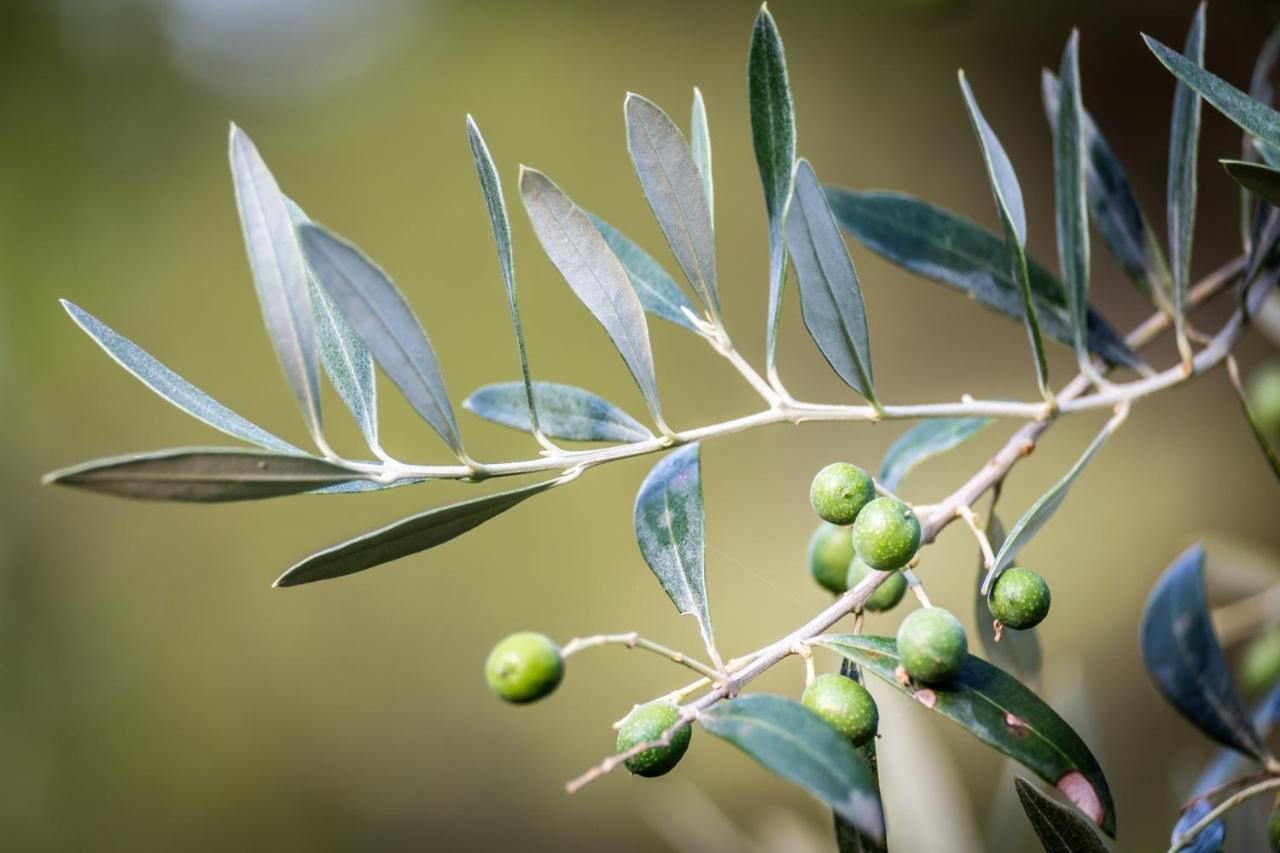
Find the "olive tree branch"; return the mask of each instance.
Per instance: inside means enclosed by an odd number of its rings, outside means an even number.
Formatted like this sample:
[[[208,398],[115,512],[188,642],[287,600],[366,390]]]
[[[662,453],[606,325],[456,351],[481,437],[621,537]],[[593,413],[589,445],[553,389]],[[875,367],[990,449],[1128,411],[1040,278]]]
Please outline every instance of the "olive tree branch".
[[[561,658],[566,658],[585,649],[607,645],[620,645],[626,648],[637,648],[652,652],[690,669],[708,678],[716,679],[721,677],[717,670],[679,651],[671,649],[641,636],[634,632],[617,634],[601,634],[571,639],[561,649]]]
[[[982,555],[984,567],[989,572],[995,563],[995,556],[992,545],[977,513],[966,504],[956,508],[956,515],[964,520],[966,524],[978,542]]]
[[[1168,853],[1175,853],[1193,841],[1197,835],[1228,811],[1250,798],[1280,787],[1280,777],[1272,777],[1248,787],[1231,796],[1212,809],[1200,820],[1172,840]]]

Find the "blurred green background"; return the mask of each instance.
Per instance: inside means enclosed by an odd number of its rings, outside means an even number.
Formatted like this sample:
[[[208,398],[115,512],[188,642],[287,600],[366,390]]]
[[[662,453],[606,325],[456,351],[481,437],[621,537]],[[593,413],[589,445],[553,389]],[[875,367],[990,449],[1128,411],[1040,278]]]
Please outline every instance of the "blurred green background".
[[[316,218],[359,243],[399,281],[432,334],[454,397],[518,374],[495,257],[464,134],[464,114],[476,115],[514,199],[517,164],[542,168],[579,202],[613,221],[674,269],[627,160],[621,106],[626,90],[647,94],[685,125],[692,85],[703,88],[713,137],[722,297],[737,345],[759,362],[766,294],[765,222],[747,123],[744,60],[756,4],[257,0],[8,0],[0,5],[0,425],[8,509],[0,516],[0,830],[9,849],[319,849],[828,850],[828,812],[704,734],[675,775],[652,783],[616,775],[570,799],[560,784],[611,750],[610,721],[686,677],[659,660],[613,648],[582,655],[554,700],[517,710],[488,696],[480,670],[489,645],[510,631],[534,627],[557,637],[629,629],[697,650],[695,623],[677,615],[641,560],[631,534],[631,498],[652,459],[610,465],[443,548],[353,578],[283,591],[269,583],[296,558],[404,515],[476,492],[461,484],[434,484],[370,496],[313,497],[214,507],[146,505],[39,487],[39,474],[86,457],[220,440],[127,377],[64,317],[58,296],[81,304],[222,401],[296,443],[306,436],[261,324],[240,237],[225,156],[228,121],[250,132],[284,188]],[[1055,64],[1072,25],[1081,26],[1084,95],[1161,229],[1171,80],[1141,44],[1139,30],[1180,45],[1192,2],[778,2],[773,7],[788,48],[802,152],[828,183],[908,190],[994,226],[992,203],[953,75],[962,66],[1021,175],[1035,255],[1054,269],[1050,136],[1039,104],[1038,68]],[[1122,850],[1160,849],[1193,777],[1214,750],[1156,696],[1137,656],[1136,624],[1151,581],[1190,542],[1209,537],[1215,577],[1274,570],[1280,550],[1276,490],[1219,373],[1139,406],[1025,557],[1054,584],[1042,691],[1088,737],[1115,789]],[[736,654],[775,639],[825,603],[804,569],[812,472],[836,458],[874,466],[902,425],[781,427],[718,441],[704,449],[712,607],[723,649]],[[853,247],[868,302],[880,395],[892,403],[1035,394],[1022,329]],[[1014,806],[1005,762],[952,725],[881,691],[885,737],[880,741],[891,834],[898,850],[1035,849]],[[512,211],[521,299],[535,376],[586,386],[641,414],[639,395],[607,342],[541,253],[519,205]],[[651,321],[667,418],[679,429],[753,410],[753,396],[707,348],[679,329]],[[1238,252],[1236,194],[1214,160],[1239,153],[1239,132],[1206,108],[1195,271],[1208,272]],[[1260,3],[1217,3],[1209,8],[1208,66],[1242,85],[1275,11]],[[1058,426],[1006,484],[1003,515],[1016,516],[1077,456],[1101,420],[1085,415]],[[936,600],[971,622],[976,549],[957,526],[927,552],[920,571]],[[806,337],[790,290],[782,336],[782,375],[797,396],[848,399]],[[1013,429],[1006,423],[908,479],[904,492],[921,503],[943,496]],[[382,410],[387,449],[412,461],[445,460],[444,450],[384,381]],[[1095,250],[1095,301],[1122,330],[1145,317],[1145,307],[1099,244]],[[531,440],[460,413],[472,452],[489,461],[534,453]],[[339,447],[361,453],[357,432],[331,394],[328,419]],[[788,662],[756,686],[796,695],[803,670]],[[1240,351],[1246,369],[1270,352],[1255,334]],[[1072,373],[1070,353],[1053,350],[1057,381]],[[871,630],[892,632],[893,615],[871,618]]]

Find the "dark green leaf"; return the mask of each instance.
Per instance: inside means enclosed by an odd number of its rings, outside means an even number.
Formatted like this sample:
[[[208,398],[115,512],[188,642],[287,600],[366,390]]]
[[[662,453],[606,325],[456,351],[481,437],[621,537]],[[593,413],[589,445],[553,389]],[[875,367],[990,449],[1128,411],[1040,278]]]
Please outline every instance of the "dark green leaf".
[[[1014,783],[1021,804],[1046,853],[1107,853],[1107,848],[1090,825],[1073,810],[1062,805],[1022,778],[1016,776]]]
[[[857,826],[837,812],[833,812],[833,817],[835,836],[839,853],[888,853],[887,838],[873,838],[860,831]],[[868,768],[873,790],[880,797],[876,739],[872,738],[856,749]],[[840,673],[860,683],[864,682],[859,669],[849,659],[841,659]]]
[[[691,110],[691,148],[693,158],[703,182],[709,212],[714,225],[714,187],[712,169],[712,152],[705,104],[700,90],[695,86],[693,92],[693,104]]]
[[[1191,272],[1191,260],[1197,193],[1197,165],[1201,115],[1201,99],[1189,85],[1179,81],[1175,91],[1170,137],[1167,197],[1169,242],[1173,283],[1173,304],[1176,329],[1179,340],[1183,340],[1185,307]],[[1198,67],[1204,65],[1204,35],[1205,5],[1203,1],[1197,8],[1184,49],[1184,55]]]
[[[590,212],[584,211],[621,263],[644,309],[655,316],[692,331],[699,331],[688,315],[698,316],[698,311],[679,285],[659,263],[635,243],[611,225]]]
[[[1280,205],[1280,172],[1265,165],[1243,161],[1224,159],[1220,161],[1229,175],[1241,185],[1272,205]]]
[[[1021,322],[1022,310],[1017,285],[1011,280],[1005,244],[999,237],[960,216],[904,194],[885,192],[861,193],[828,186],[827,195],[837,219],[845,230],[876,253],[916,274],[966,293],[983,305]],[[1070,344],[1073,336],[1062,283],[1029,258],[1028,268],[1037,313],[1043,332],[1056,340]],[[1103,319],[1090,310],[1088,318],[1090,350],[1115,364],[1133,367],[1143,363]]]
[[[791,183],[796,150],[796,132],[795,115],[783,44],[775,22],[766,5],[762,6],[753,27],[748,60],[748,99],[754,149],[764,191],[769,233],[769,299],[766,347],[767,368],[771,375],[774,371],[776,348],[787,262],[784,229],[785,208],[791,193]]]
[[[1060,100],[1054,140],[1055,186],[1057,237],[1061,273],[1067,297],[1066,302],[1073,332],[1072,341],[1083,369],[1088,367],[1088,354],[1086,342],[1090,251],[1087,215],[1085,150],[1078,59],[1078,31],[1073,31],[1068,41],[1060,67]]]
[[[1115,811],[1107,781],[1088,747],[1061,717],[1021,682],[978,658],[969,656],[963,670],[945,685],[919,689],[912,685],[899,682],[895,672],[900,664],[894,639],[885,637],[846,634],[821,636],[811,642],[836,651],[928,708],[956,722],[986,744],[1016,760],[1059,789],[1109,836],[1115,833]]]
[[[992,418],[936,418],[926,420],[908,430],[896,440],[885,455],[877,478],[885,488],[894,492],[912,469],[925,460],[952,450],[965,442],[992,422]]]
[[[1000,641],[996,643],[993,619],[987,604],[987,597],[981,593],[981,586],[987,570],[980,552],[974,600],[974,620],[986,658],[992,663],[1016,676],[1026,683],[1034,686],[1042,668],[1042,652],[1037,630],[1033,628],[1023,630],[1003,629]],[[1000,550],[1005,538],[1005,529],[993,510],[986,531],[993,549]],[[1010,562],[1016,559],[1016,552],[1009,555]]]
[[[1280,60],[1280,24],[1272,29],[1260,50],[1254,66],[1249,89],[1249,96],[1258,102],[1271,106],[1274,99],[1273,77],[1277,61]],[[1252,197],[1248,190],[1242,188],[1240,192],[1241,230],[1243,241],[1251,256],[1258,249],[1251,241]],[[1243,160],[1254,162],[1261,156],[1266,159],[1275,155],[1277,150],[1253,139],[1245,132],[1242,147]],[[1280,163],[1267,162],[1274,167],[1280,167]]]
[[[700,447],[696,442],[673,451],[654,466],[638,491],[634,509],[634,528],[642,555],[681,614],[693,615],[698,621],[702,635],[709,648],[713,648],[713,636],[705,584],[705,548],[703,496],[700,475]]]
[[[819,717],[798,703],[780,696],[754,694],[718,703],[702,713],[698,719],[704,729],[739,748],[767,769],[807,790],[872,839],[884,838],[884,822],[880,800],[865,764],[850,742]]]
[[[1260,200],[1256,206],[1247,243],[1246,260],[1243,281],[1251,285],[1256,282],[1265,265],[1271,260],[1280,237],[1280,209],[1266,201]],[[1242,192],[1249,193],[1242,187]]]
[[[411,405],[459,457],[465,456],[455,417],[434,350],[425,331],[402,294],[387,275],[355,246],[317,225],[303,225],[299,232],[308,261],[325,288],[363,339],[377,362],[402,392]]]
[[[1190,844],[1178,847],[1180,853],[1222,853],[1226,832],[1225,821],[1215,820],[1198,833]],[[1181,835],[1208,815],[1212,808],[1209,802],[1200,799],[1194,803],[1180,816],[1171,833],[1171,844],[1175,844]]]
[[[866,312],[857,275],[833,214],[816,176],[807,160],[801,158],[795,163],[794,194],[786,214],[787,249],[795,264],[805,325],[826,360],[843,381],[873,404],[876,400],[869,344]]]
[[[364,479],[365,475],[316,457],[252,450],[221,448],[179,448],[169,450],[127,455],[92,461],[51,473],[44,478],[45,483],[74,486],[112,495],[137,499],[191,502],[220,502],[268,498],[305,492],[347,481]]]
[[[291,567],[276,580],[275,586],[294,586],[356,573],[445,543],[467,532],[524,501],[565,481],[560,478],[437,508],[412,516],[312,555]]]
[[[675,257],[710,315],[714,318],[719,317],[719,302],[717,290],[715,244],[709,201],[700,172],[690,148],[677,126],[659,107],[644,97],[629,92],[625,102],[628,145],[632,161],[646,197]]]
[[[540,416],[540,424],[545,434],[553,438],[581,441],[609,441],[632,442],[643,441],[653,437],[646,427],[622,410],[591,392],[572,386],[546,382],[534,382],[532,390]],[[464,407],[482,418],[526,432],[531,430],[523,384],[516,381],[485,386],[477,390],[463,403]]]
[[[1173,706],[1210,738],[1262,760],[1268,755],[1267,748],[1249,720],[1214,632],[1204,593],[1204,549],[1198,544],[1179,556],[1160,578],[1147,601],[1140,630],[1142,652],[1147,668],[1160,691]]]

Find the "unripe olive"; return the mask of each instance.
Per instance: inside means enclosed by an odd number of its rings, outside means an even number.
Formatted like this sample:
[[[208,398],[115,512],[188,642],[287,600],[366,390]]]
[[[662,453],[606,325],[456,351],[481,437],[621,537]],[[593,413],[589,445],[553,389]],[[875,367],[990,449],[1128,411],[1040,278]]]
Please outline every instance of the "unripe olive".
[[[513,703],[531,702],[550,694],[563,679],[564,667],[559,647],[546,635],[533,632],[520,632],[509,635],[494,646],[485,664],[485,674],[489,686],[500,698]]]
[[[1249,693],[1254,694],[1262,692],[1280,679],[1280,626],[1273,626],[1250,642],[1241,661],[1241,685]]]
[[[1048,614],[1050,606],[1050,590],[1043,577],[1033,571],[1019,567],[1010,567],[999,575],[988,596],[988,607],[991,614],[1007,627],[1019,630],[1029,629],[1040,623]]]
[[[859,514],[853,526],[852,537],[857,555],[871,568],[881,571],[892,571],[907,565],[918,551],[921,537],[921,529],[918,519],[912,509],[902,502],[891,497],[883,496],[870,501]]]
[[[849,529],[824,522],[818,526],[810,539],[808,549],[808,562],[811,575],[818,584],[838,595],[846,590],[846,580],[851,563],[855,556],[854,548]]]
[[[864,604],[863,609],[867,611],[876,612],[888,611],[897,605],[903,597],[908,587],[907,579],[899,572],[894,572],[880,584]],[[847,588],[851,589],[873,571],[859,558],[855,558],[849,567],[846,583]]]
[[[873,698],[863,685],[844,675],[833,673],[826,673],[815,678],[805,689],[802,696],[802,704],[821,718],[856,745],[862,745],[875,736],[878,726],[878,710]]]
[[[616,747],[618,754],[622,754],[642,743],[659,740],[679,720],[679,709],[673,704],[659,700],[636,708],[623,722],[618,734]],[[692,733],[692,726],[686,725],[671,736],[670,743],[665,746],[658,746],[642,751],[624,762],[628,770],[634,774],[646,777],[655,777],[663,775],[674,768],[688,749]]]
[[[902,666],[908,675],[921,682],[934,683],[945,681],[956,675],[964,666],[967,656],[967,638],[961,623],[949,612],[940,608],[930,607],[912,612],[902,621],[897,634],[897,648]]]
[[[852,523],[866,504],[875,497],[874,481],[864,469],[848,463],[832,463],[819,471],[811,484],[810,501],[817,514],[825,521],[839,525],[848,525]]]
[[[1255,369],[1249,378],[1248,387],[1248,396],[1250,405],[1263,431],[1269,435],[1280,435],[1280,362],[1272,362]]]

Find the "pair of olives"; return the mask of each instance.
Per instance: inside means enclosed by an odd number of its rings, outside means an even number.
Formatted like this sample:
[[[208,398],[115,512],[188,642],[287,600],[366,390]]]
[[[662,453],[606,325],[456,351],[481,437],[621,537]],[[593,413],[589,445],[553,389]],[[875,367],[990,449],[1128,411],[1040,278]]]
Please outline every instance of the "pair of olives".
[[[810,489],[810,501],[816,513],[829,525],[852,526],[849,534],[855,553],[868,569],[879,571],[892,571],[903,568],[913,559],[920,545],[921,530],[918,518],[907,504],[888,496],[877,497],[873,479],[865,470],[853,464],[840,462],[827,465],[815,476]],[[847,581],[847,577],[823,586],[830,588]]]

